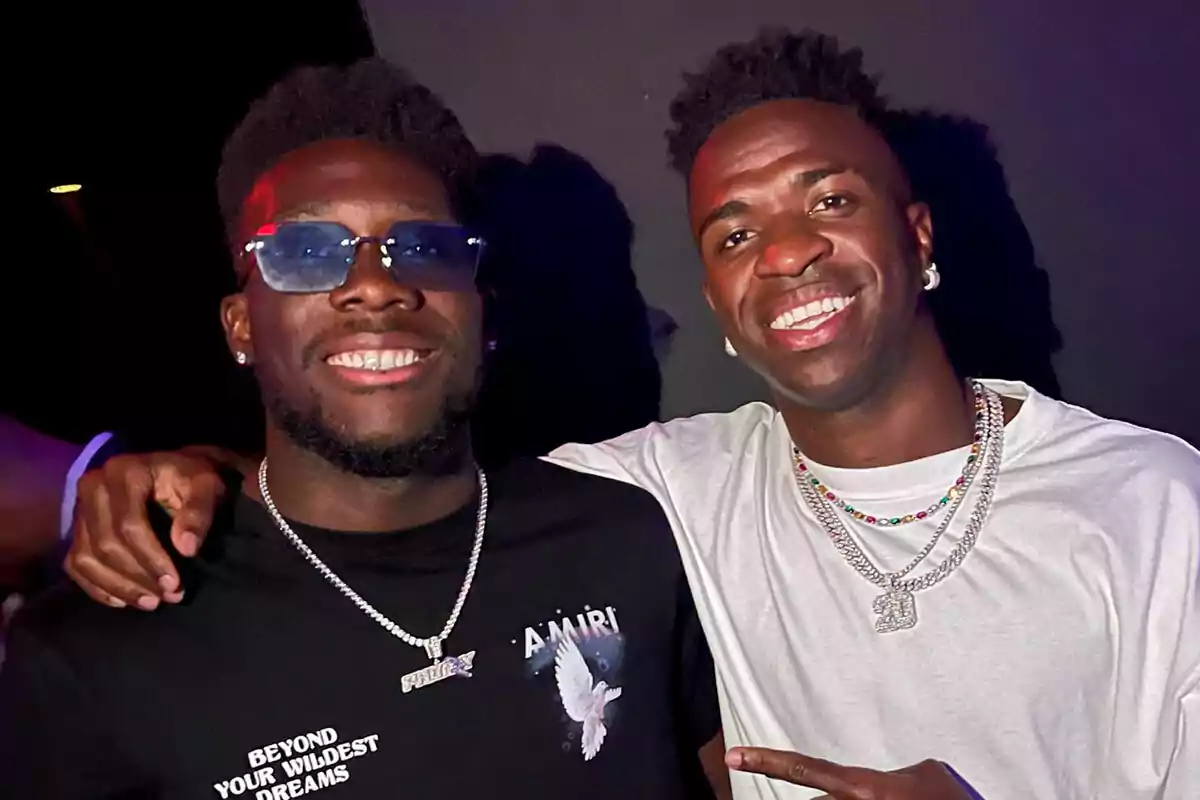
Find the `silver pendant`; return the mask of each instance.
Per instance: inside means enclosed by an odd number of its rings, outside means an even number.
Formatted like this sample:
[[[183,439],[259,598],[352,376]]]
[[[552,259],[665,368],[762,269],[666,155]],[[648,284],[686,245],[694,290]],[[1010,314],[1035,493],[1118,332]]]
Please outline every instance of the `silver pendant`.
[[[472,677],[473,662],[477,651],[471,651],[456,657],[442,658],[429,666],[419,669],[402,676],[402,692],[407,693],[439,682],[453,676]]]
[[[915,605],[915,598],[912,592],[893,585],[884,594],[880,595],[874,600],[872,608],[878,616],[875,622],[875,629],[877,633],[883,634],[914,628],[918,620]]]

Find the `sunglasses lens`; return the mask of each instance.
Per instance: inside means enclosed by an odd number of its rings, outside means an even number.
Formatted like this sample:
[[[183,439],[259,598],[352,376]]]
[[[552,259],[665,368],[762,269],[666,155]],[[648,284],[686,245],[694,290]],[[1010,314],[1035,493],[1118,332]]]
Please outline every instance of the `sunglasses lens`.
[[[254,250],[264,282],[276,291],[292,293],[313,293],[330,291],[344,283],[355,255],[350,232],[339,224],[320,222],[296,222],[278,224],[269,235],[260,235]]]
[[[460,226],[449,224],[405,222],[391,227],[383,247],[384,262],[398,282],[423,289],[461,291],[473,289],[476,272],[484,246],[483,240]]]

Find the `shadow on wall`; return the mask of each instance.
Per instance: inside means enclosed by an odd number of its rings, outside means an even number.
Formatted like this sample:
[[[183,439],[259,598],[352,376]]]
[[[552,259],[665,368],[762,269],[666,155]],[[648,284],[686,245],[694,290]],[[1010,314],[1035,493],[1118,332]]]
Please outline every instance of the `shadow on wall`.
[[[647,307],[638,289],[631,261],[633,225],[614,188],[583,158],[558,146],[544,144],[537,146],[528,162],[504,154],[486,158],[479,178],[479,224],[489,243],[480,281],[491,293],[486,314],[487,326],[497,340],[481,393],[475,425],[477,454],[483,463],[495,463],[516,455],[541,455],[567,441],[595,442],[658,420],[662,379],[652,343]]]
[[[916,198],[930,204],[934,228],[935,260],[944,278],[939,287],[929,295],[930,305],[951,358],[960,375],[1021,380],[1057,399],[1062,395],[1051,358],[1062,346],[1062,337],[1052,318],[1048,275],[1037,265],[1031,238],[1010,195],[1004,172],[985,126],[971,119],[929,112],[896,111],[885,120],[888,136],[909,174]]]

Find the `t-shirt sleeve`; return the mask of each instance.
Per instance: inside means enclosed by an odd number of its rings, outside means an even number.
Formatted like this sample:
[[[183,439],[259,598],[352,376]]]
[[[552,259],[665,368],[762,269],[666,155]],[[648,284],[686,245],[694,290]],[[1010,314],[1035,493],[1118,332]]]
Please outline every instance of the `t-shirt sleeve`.
[[[152,796],[139,783],[134,771],[116,751],[95,708],[62,655],[22,628],[20,614],[8,637],[6,657],[0,671],[0,783],[5,797],[103,800],[107,798],[126,800]]]
[[[664,506],[695,499],[719,488],[748,453],[753,456],[771,429],[775,412],[763,403],[753,403],[728,413],[713,413],[658,423],[594,444],[566,443],[545,456],[545,460],[574,470],[636,485],[655,496]]]
[[[1200,796],[1200,680],[1197,680],[1182,698],[1177,741],[1171,764],[1161,796],[1162,800],[1194,800]]]
[[[714,738],[721,731],[721,723],[714,662],[697,614],[687,580],[680,576],[677,636],[677,713],[681,729],[681,737],[687,752],[695,752]]]

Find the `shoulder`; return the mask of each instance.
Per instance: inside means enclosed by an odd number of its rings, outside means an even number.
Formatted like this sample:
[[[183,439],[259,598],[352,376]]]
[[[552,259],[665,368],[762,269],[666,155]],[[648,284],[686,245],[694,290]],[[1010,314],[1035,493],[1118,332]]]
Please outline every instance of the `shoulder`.
[[[567,444],[547,455],[546,460],[569,469],[600,475],[635,484],[654,492],[669,489],[671,483],[684,471],[695,481],[723,475],[749,454],[756,454],[769,439],[777,414],[773,408],[763,403],[750,403],[728,413],[709,413],[653,424],[598,444]]]
[[[1041,467],[1054,467],[1069,479],[1089,482],[1117,496],[1133,493],[1169,494],[1174,501],[1200,505],[1200,451],[1178,437],[1131,423],[1103,417],[1087,409],[1033,393],[1027,399],[1037,417],[1036,432],[1021,452],[1014,454],[1018,465],[1027,460]]]
[[[533,531],[568,522],[578,528],[618,525],[624,527],[635,525],[655,527],[666,525],[662,510],[652,495],[636,485],[546,459],[521,459],[495,471],[489,479],[493,510],[507,518],[519,518],[521,529]]]
[[[1088,410],[1029,391],[1006,439],[1005,476],[999,491],[1021,498],[1051,516],[1065,513],[1084,522],[1079,531],[1100,536],[1129,559],[1129,565],[1145,578],[1149,573],[1174,574],[1185,583],[1195,584],[1195,570],[1200,569],[1200,451],[1175,436],[1126,422],[1105,418]]]
[[[109,608],[92,600],[74,584],[63,582],[41,593],[22,606],[16,614],[6,635],[7,643],[6,659],[43,659],[57,657],[70,662],[92,658],[122,645],[122,631],[130,626],[137,627],[141,615],[126,610]]]

